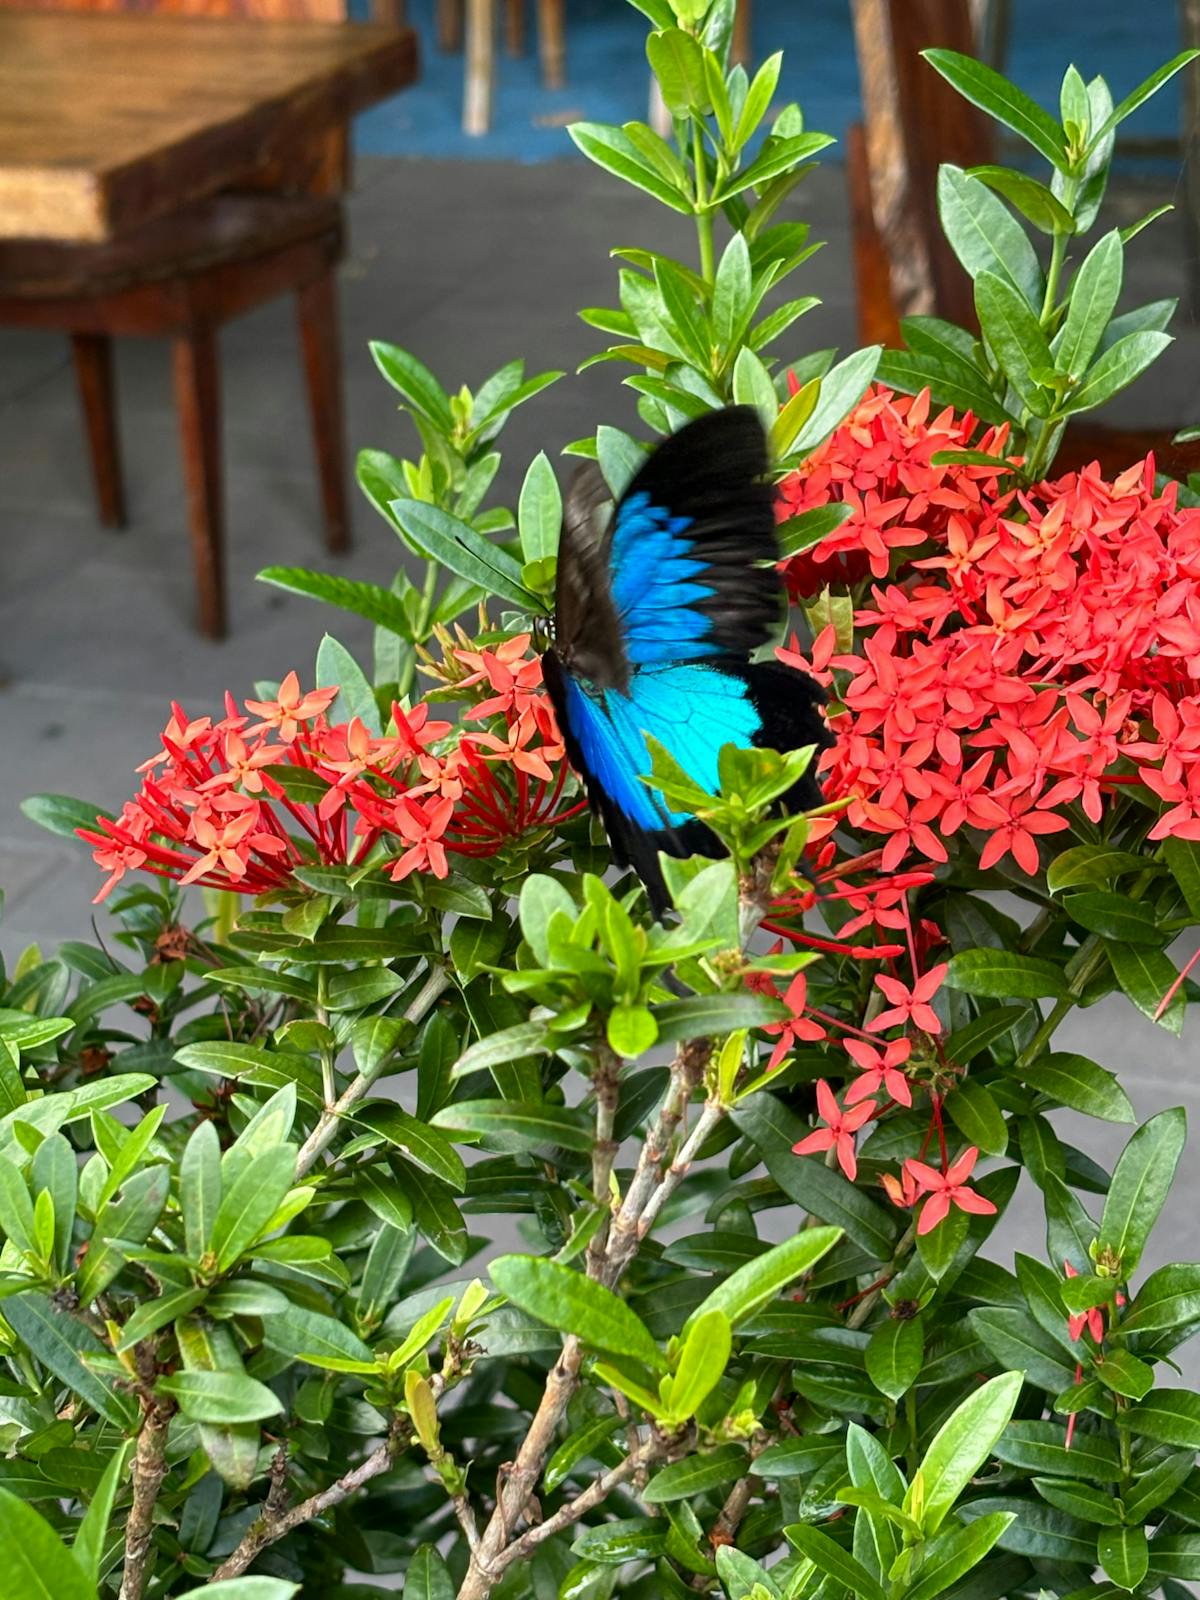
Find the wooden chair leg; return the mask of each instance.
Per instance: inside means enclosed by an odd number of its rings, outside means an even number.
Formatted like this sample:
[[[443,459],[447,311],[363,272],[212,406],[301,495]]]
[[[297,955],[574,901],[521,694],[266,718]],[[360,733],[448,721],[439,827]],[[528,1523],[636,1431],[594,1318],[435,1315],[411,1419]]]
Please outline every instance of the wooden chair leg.
[[[437,0],[436,11],[436,30],[439,49],[445,52],[455,52],[461,47],[463,38],[463,22],[464,0]]]
[[[112,360],[112,342],[108,336],[96,334],[73,334],[72,344],[77,383],[81,401],[100,520],[105,527],[122,528],[126,520],[124,491],[120,459]]]
[[[491,126],[495,60],[495,41],[496,23],[495,0],[467,0],[465,83],[463,122],[464,131],[472,136],[486,133]]]
[[[519,57],[524,53],[525,43],[525,0],[505,0],[505,32],[507,53],[512,57]]]
[[[333,552],[345,551],[349,544],[349,518],[346,498],[342,382],[338,328],[336,277],[331,268],[324,276],[299,291],[298,304],[300,331],[328,547]]]
[[[220,395],[216,335],[212,327],[198,326],[173,339],[173,377],[181,434],[182,454],[201,630],[212,639],[223,637],[225,630],[224,555],[220,422]]]
[[[565,84],[565,0],[538,0],[539,49],[543,86],[550,89],[561,89]]]

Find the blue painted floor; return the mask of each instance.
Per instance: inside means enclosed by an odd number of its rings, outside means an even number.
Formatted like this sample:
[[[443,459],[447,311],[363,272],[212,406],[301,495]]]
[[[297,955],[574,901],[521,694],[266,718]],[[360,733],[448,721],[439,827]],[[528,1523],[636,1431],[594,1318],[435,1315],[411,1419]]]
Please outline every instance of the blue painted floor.
[[[361,117],[357,144],[364,153],[422,157],[544,161],[578,156],[563,127],[576,119],[619,123],[646,116],[648,73],[644,57],[645,19],[625,0],[567,0],[568,88],[551,93],[540,86],[535,52],[513,60],[500,51],[493,132],[473,139],[460,131],[463,58],[438,52],[432,28],[434,0],[409,0],[409,12],[422,40],[423,72],[419,84]],[[1072,59],[1086,77],[1105,74],[1118,100],[1179,48],[1176,0],[1145,0],[1135,9],[1124,0],[1092,0],[1082,8],[1048,4],[1048,0],[1014,0],[1007,71],[1022,87],[1054,109],[1062,70]],[[779,97],[801,102],[808,126],[842,137],[858,111],[858,87],[848,0],[754,0],[754,48],[760,57],[782,48],[786,56]],[[1140,136],[1170,136],[1178,129],[1178,86],[1172,85],[1129,120],[1127,131]],[[357,13],[365,16],[368,0],[351,0]],[[534,3],[527,0],[532,36]]]

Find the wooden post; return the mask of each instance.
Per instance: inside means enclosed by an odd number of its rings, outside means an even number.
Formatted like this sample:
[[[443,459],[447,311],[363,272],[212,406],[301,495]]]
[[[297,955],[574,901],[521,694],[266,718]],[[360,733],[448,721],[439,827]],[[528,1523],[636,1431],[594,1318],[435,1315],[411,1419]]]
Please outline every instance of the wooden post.
[[[543,85],[550,89],[561,89],[565,84],[565,33],[564,0],[538,0],[539,51],[540,55]]]
[[[466,50],[463,125],[465,132],[471,135],[485,134],[491,126],[493,102],[496,21],[495,0],[467,0],[466,19]]]

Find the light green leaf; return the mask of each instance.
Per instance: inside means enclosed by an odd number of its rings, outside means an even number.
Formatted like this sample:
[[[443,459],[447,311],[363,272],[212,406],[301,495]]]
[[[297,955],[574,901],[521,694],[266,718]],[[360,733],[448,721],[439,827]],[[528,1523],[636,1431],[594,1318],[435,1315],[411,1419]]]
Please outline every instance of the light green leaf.
[[[83,1600],[97,1600],[96,1583],[67,1549],[51,1525],[32,1506],[0,1486],[0,1568],[6,1593],[14,1600]]]
[[[755,1312],[776,1298],[787,1285],[811,1269],[841,1239],[841,1227],[817,1226],[810,1227],[745,1264],[717,1285],[689,1318],[685,1330],[690,1332],[702,1317],[715,1310],[724,1314],[732,1327],[737,1327]]]
[[[506,1254],[492,1263],[489,1274],[501,1293],[540,1320],[564,1333],[572,1333],[591,1347],[632,1358],[659,1372],[665,1368],[663,1356],[643,1323],[624,1301],[600,1284],[567,1267],[545,1258]]]
[[[938,48],[925,50],[920,53],[961,95],[1020,136],[1054,166],[1065,171],[1067,167],[1067,149],[1064,131],[1053,117],[1008,79],[982,62],[952,50]]]
[[[938,1431],[924,1455],[920,1469],[923,1491],[923,1503],[919,1519],[928,1537],[935,1533],[956,1503],[961,1492],[990,1455],[995,1444],[1009,1423],[1022,1387],[1023,1374],[1011,1371],[989,1381],[969,1395],[955,1410]],[[911,1484],[904,1501],[904,1510],[914,1516],[914,1490]]]
[[[1123,249],[1119,233],[1115,228],[1104,236],[1092,249],[1078,270],[1072,285],[1066,320],[1054,343],[1055,360],[1059,370],[1073,377],[1083,377],[1097,349],[1120,295],[1123,273]]]
[[[1132,1135],[1114,1170],[1101,1221],[1098,1241],[1100,1250],[1110,1250],[1121,1261],[1123,1278],[1134,1273],[1150,1232],[1169,1193],[1186,1140],[1187,1120],[1183,1108],[1172,1108],[1153,1117]]]

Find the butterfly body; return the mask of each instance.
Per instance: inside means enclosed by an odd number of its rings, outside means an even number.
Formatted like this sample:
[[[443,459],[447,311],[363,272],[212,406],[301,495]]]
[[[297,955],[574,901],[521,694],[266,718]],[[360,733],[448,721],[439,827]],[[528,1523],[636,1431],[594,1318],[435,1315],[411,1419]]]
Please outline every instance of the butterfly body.
[[[722,847],[709,828],[692,815],[672,810],[661,794],[641,780],[652,771],[648,737],[660,742],[698,785],[715,794],[719,753],[724,744],[789,749],[828,743],[818,687],[803,674],[774,663],[754,663],[750,654],[771,637],[779,621],[783,597],[774,566],[779,556],[763,433],[754,411],[731,407],[690,424],[658,448],[639,471],[606,527],[601,520],[607,493],[597,473],[580,480],[568,500],[559,554],[555,647],[544,655],[544,676],[571,759],[604,823],[618,861],[638,871],[659,914],[668,903],[657,855],[720,854]],[[805,778],[792,798],[800,805],[817,803],[816,784]]]

